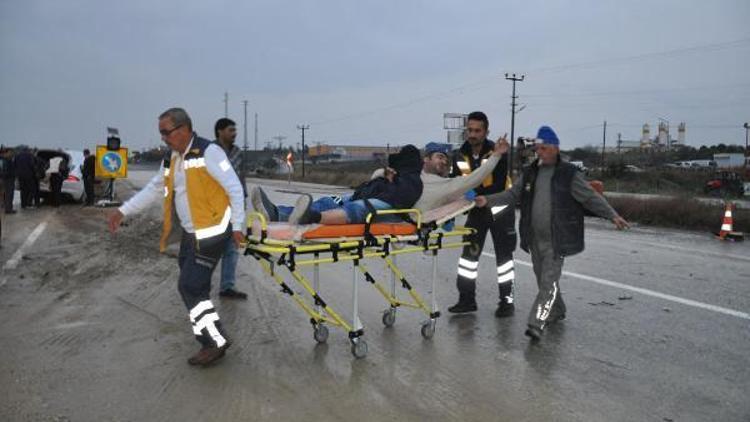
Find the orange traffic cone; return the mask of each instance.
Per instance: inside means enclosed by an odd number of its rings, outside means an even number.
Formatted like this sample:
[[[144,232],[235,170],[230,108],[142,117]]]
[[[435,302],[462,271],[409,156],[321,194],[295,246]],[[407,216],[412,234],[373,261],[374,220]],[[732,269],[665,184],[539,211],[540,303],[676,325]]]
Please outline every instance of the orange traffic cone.
[[[733,206],[731,202],[726,202],[724,215],[720,231],[717,235],[718,240],[723,240],[740,241],[745,239],[743,233],[733,231],[733,219],[732,212]]]

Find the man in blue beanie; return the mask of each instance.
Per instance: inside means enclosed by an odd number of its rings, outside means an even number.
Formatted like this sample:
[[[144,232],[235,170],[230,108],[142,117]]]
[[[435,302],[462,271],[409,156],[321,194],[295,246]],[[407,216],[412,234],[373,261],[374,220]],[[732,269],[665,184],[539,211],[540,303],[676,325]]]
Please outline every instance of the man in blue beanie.
[[[522,249],[531,254],[539,291],[528,318],[528,327],[525,334],[535,341],[540,339],[544,328],[549,324],[564,319],[566,315],[566,308],[561,296],[559,284],[564,258],[581,252],[584,248],[584,208],[594,214],[612,221],[618,229],[628,228],[628,224],[589,184],[575,166],[559,159],[559,139],[550,126],[542,126],[538,131],[536,149],[538,160],[524,170],[520,179],[511,189],[501,193],[484,196],[478,196],[475,200],[478,207],[494,207],[520,204],[521,214],[519,229]],[[513,212],[514,207],[510,206],[503,212]],[[503,149],[509,148],[506,142]]]

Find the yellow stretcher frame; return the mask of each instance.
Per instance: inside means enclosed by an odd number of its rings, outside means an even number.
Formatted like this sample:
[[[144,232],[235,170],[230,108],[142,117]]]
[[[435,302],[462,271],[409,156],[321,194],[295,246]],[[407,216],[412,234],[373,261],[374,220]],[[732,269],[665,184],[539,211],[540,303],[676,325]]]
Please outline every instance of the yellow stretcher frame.
[[[421,335],[426,339],[431,339],[435,332],[437,319],[440,315],[436,298],[437,256],[439,250],[463,247],[469,244],[465,237],[475,232],[471,228],[457,227],[450,231],[439,231],[435,223],[423,225],[421,211],[414,209],[375,210],[366,217],[365,236],[330,239],[310,239],[305,242],[267,238],[267,223],[264,216],[256,211],[247,216],[247,246],[244,255],[251,255],[258,260],[262,268],[281,288],[281,292],[290,296],[309,317],[313,328],[313,337],[319,343],[325,343],[329,335],[327,325],[339,327],[347,332],[351,345],[351,352],[358,359],[367,355],[367,344],[363,338],[364,330],[358,314],[358,269],[364,277],[388,302],[389,308],[383,312],[382,321],[387,328],[395,323],[397,308],[404,307],[419,310],[429,318],[421,323]],[[323,300],[320,291],[319,265],[347,261],[352,263],[352,316],[349,322]],[[432,289],[430,306],[414,289],[396,263],[397,255],[429,252],[432,256]],[[416,235],[369,235],[369,226],[378,215],[408,215],[416,226]],[[377,281],[362,261],[371,258],[381,258],[390,272],[390,290]],[[293,278],[312,299],[312,305],[292,289],[275,269],[277,265],[285,267]],[[397,294],[397,279],[408,293],[412,301],[400,300]],[[301,266],[313,266],[313,283],[297,270]],[[252,229],[256,220],[260,223],[261,234],[253,234]],[[460,237],[459,241],[443,242],[447,239]],[[299,256],[309,256],[313,257],[299,260]]]

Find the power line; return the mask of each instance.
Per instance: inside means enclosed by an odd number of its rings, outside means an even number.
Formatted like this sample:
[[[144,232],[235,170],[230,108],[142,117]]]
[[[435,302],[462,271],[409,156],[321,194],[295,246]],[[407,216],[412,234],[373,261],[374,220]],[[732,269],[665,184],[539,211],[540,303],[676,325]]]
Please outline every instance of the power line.
[[[633,61],[640,61],[657,58],[659,59],[675,57],[681,55],[707,51],[717,51],[732,48],[741,47],[743,44],[750,43],[750,38],[744,38],[736,40],[718,43],[706,44],[657,52],[646,53],[637,55],[627,56],[572,64],[542,67],[528,71],[527,73],[538,73],[553,72],[576,69],[589,68],[604,66],[621,64]]]
[[[750,37],[736,40],[681,48],[601,60],[543,67],[530,70],[527,74],[532,74],[563,71],[567,70],[592,68],[626,63],[630,61],[638,61],[676,57],[682,55],[708,51],[718,51],[733,48],[741,47],[750,42]],[[480,89],[497,80],[493,77],[488,77],[470,83],[435,93],[413,98],[402,102],[346,115],[312,122],[315,125],[323,125],[341,121],[361,118],[376,114],[407,107],[424,102],[447,97],[457,94],[463,94],[467,92]]]

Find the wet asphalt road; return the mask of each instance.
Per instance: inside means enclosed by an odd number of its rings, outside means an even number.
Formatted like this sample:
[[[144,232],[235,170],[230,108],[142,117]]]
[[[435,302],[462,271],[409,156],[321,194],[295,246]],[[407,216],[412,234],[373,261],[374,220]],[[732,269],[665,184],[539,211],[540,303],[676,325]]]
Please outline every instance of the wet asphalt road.
[[[135,218],[114,239],[105,232],[103,211],[71,205],[56,210],[42,209],[3,217],[0,287],[0,420],[16,421],[343,420],[699,421],[750,421],[750,334],[750,243],[721,244],[709,234],[647,228],[616,232],[607,222],[587,220],[587,251],[566,261],[562,287],[569,319],[549,328],[540,344],[530,344],[522,333],[535,290],[528,254],[517,252],[517,313],[509,319],[493,317],[497,293],[490,244],[480,264],[479,311],[474,315],[440,318],[434,339],[426,341],[418,334],[423,315],[407,309],[399,310],[395,327],[385,329],[380,320],[386,302],[360,278],[361,313],[370,354],[359,361],[351,356],[346,333],[332,328],[328,344],[316,345],[307,318],[248,257],[240,260],[238,287],[251,295],[248,302],[214,301],[234,343],[223,362],[207,370],[189,367],[184,360],[197,349],[176,289],[177,264],[173,254],[157,255],[159,209]],[[322,267],[323,297],[348,319],[351,290],[351,267],[343,263]],[[455,301],[455,266],[459,250],[445,250],[440,254],[437,293],[442,310]],[[419,293],[429,294],[429,258],[418,254],[399,257],[399,264]],[[332,188],[264,180],[272,200],[292,202],[297,191],[321,194]],[[381,263],[370,264],[376,278],[385,280]],[[148,173],[131,172],[131,183],[139,185]],[[30,245],[26,240],[36,232],[38,236]]]

